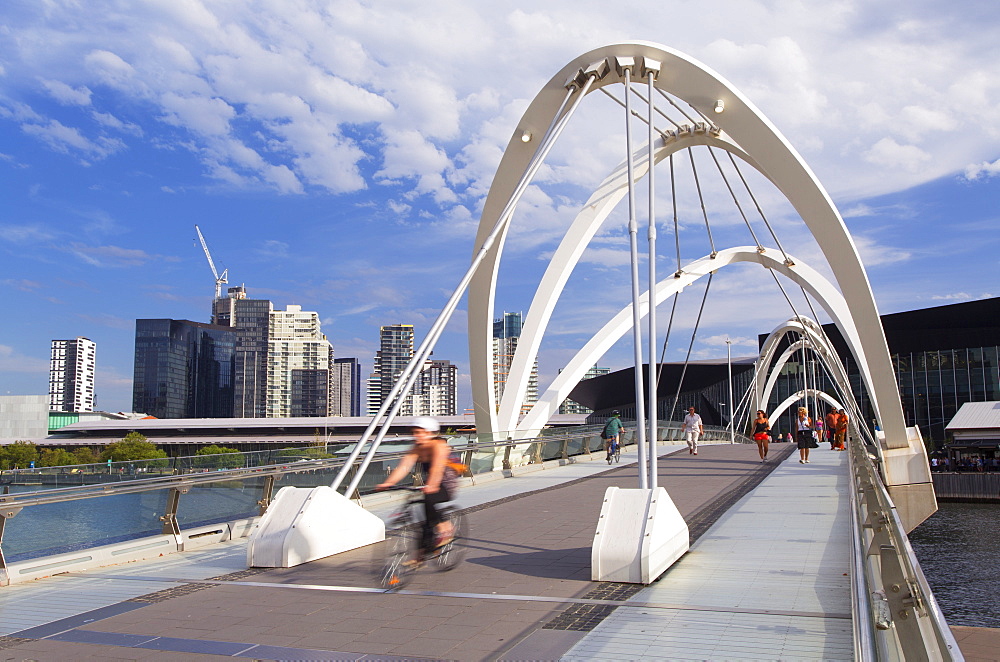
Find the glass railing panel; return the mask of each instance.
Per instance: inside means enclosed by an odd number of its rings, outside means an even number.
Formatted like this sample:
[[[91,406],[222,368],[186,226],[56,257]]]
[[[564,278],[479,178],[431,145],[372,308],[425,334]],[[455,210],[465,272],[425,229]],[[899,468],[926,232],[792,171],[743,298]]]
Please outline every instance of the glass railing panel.
[[[6,521],[3,539],[3,548],[6,559],[10,562],[70,552],[161,533],[162,525],[160,518],[165,512],[167,496],[166,489],[132,494],[111,495],[98,498],[77,500],[38,505],[25,508],[16,516]],[[25,491],[14,486],[10,489],[12,494]]]
[[[259,512],[258,502],[261,498],[264,482],[263,476],[248,479],[214,482],[192,486],[187,493],[180,495],[176,518],[181,531],[198,526],[246,518],[256,516]]]

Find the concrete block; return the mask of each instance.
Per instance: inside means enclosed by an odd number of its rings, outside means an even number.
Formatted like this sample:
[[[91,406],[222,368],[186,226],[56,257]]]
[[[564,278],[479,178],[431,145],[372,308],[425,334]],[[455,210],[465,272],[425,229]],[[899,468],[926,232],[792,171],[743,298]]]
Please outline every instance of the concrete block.
[[[667,493],[665,489],[623,489],[610,486],[606,492],[592,546],[592,580],[648,584],[654,581],[689,549],[689,532],[686,523]]]
[[[310,488],[285,487],[280,490],[250,536],[247,551],[248,567],[292,567],[313,560],[382,541],[385,537],[385,526],[381,519],[327,486]]]

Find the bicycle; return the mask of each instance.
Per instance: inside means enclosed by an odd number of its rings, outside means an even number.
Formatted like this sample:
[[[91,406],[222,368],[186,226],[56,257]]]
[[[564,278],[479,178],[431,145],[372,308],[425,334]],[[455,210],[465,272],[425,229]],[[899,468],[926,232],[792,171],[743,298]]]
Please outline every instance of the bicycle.
[[[610,466],[613,461],[619,464],[621,456],[621,445],[618,441],[613,441],[610,446],[608,453],[607,462]]]
[[[461,543],[467,536],[465,518],[456,505],[448,504],[442,505],[439,509],[442,519],[452,524],[452,537],[447,543],[429,551],[423,550],[425,538],[434,537],[434,532],[426,532],[423,518],[413,511],[423,503],[423,490],[419,487],[399,488],[410,492],[407,499],[400,509],[390,517],[384,549],[385,553],[379,576],[381,586],[388,590],[397,590],[408,584],[416,570],[426,563],[432,565],[439,573],[454,569],[464,558],[466,552]]]

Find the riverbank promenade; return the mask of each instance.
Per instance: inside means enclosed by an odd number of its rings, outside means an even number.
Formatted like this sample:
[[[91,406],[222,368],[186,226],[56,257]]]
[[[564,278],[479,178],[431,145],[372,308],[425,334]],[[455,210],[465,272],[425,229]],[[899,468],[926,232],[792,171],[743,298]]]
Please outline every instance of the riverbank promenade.
[[[291,660],[466,660],[853,659],[849,571],[850,542],[846,453],[814,450],[811,464],[801,464],[791,445],[774,444],[768,463],[761,463],[753,445],[703,445],[696,457],[677,447],[665,447],[659,466],[660,480],[690,525],[693,548],[652,586],[590,582],[590,545],[606,487],[634,487],[637,481],[634,457],[623,456],[623,464],[608,468],[602,457],[465,488],[459,500],[469,511],[470,532],[466,562],[447,574],[422,569],[404,591],[388,593],[376,587],[371,564],[381,556],[377,545],[288,569],[246,570],[244,540],[157,560],[59,576],[0,589],[0,654],[8,660],[209,660],[229,658]],[[388,504],[372,510],[386,516]]]

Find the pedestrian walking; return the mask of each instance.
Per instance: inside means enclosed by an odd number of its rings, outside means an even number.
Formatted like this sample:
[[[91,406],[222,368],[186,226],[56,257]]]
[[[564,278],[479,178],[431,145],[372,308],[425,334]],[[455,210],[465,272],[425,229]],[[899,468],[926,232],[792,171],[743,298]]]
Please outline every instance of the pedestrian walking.
[[[799,407],[796,421],[797,445],[800,455],[800,463],[809,463],[809,452],[815,442],[813,420],[809,417],[807,407]]]
[[[769,440],[770,424],[766,413],[762,410],[758,410],[756,418],[753,423],[752,437],[757,445],[759,454],[762,462],[766,462],[769,446]]]
[[[835,437],[838,418],[838,414],[836,408],[831,407],[828,412],[825,418],[825,423],[826,439],[830,444],[830,450],[836,450],[836,441]]]
[[[835,450],[842,451],[846,450],[845,445],[849,419],[844,409],[840,409],[838,413],[835,429]]]
[[[697,443],[701,435],[703,435],[703,425],[702,418],[697,414],[694,406],[688,407],[688,414],[684,417],[683,426],[683,430],[689,450],[689,454],[698,455]]]

